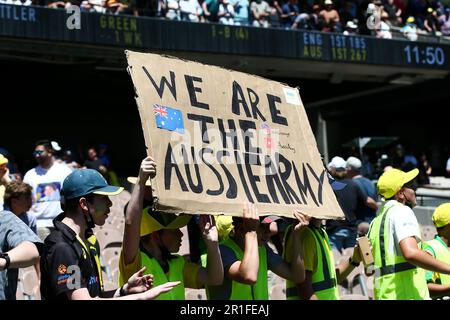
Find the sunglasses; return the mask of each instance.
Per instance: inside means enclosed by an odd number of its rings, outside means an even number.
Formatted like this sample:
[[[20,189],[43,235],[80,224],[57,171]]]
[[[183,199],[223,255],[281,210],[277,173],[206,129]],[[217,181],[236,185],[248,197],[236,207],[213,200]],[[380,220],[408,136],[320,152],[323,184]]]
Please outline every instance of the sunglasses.
[[[418,185],[414,182],[409,182],[407,183],[402,187],[412,189],[414,191],[416,191],[418,187]]]
[[[33,156],[41,155],[46,151],[42,150],[37,150],[33,152]]]

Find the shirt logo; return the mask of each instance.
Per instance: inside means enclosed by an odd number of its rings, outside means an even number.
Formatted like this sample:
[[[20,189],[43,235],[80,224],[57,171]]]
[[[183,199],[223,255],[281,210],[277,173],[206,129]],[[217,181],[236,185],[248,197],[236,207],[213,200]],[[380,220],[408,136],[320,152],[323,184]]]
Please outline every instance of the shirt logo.
[[[67,271],[67,267],[64,265],[62,264],[58,266],[58,273],[61,275],[66,274]]]

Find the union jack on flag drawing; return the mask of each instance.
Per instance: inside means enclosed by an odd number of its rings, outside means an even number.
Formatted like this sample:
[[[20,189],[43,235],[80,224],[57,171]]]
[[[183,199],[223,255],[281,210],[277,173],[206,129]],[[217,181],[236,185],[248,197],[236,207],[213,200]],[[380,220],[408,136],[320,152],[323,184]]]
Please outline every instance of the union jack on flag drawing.
[[[152,107],[154,108],[154,114],[157,115],[162,116],[160,117],[168,118],[168,114],[167,109],[165,106],[162,106],[158,104],[156,104]]]

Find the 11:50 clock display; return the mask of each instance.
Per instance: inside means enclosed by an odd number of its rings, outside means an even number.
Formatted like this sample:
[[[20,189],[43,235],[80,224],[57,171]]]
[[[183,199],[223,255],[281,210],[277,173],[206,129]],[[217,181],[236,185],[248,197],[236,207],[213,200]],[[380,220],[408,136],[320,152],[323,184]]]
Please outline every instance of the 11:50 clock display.
[[[444,64],[446,59],[444,51],[441,47],[427,46],[422,48],[416,45],[415,46],[407,45],[404,50],[406,56],[406,60],[408,64],[416,64],[433,65],[437,65],[439,66]]]

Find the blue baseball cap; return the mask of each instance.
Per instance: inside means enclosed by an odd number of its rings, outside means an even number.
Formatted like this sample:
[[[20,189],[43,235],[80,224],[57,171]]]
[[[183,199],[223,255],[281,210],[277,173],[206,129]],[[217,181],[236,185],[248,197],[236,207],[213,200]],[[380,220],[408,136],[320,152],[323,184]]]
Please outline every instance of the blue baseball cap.
[[[98,171],[91,169],[77,169],[67,176],[63,183],[62,187],[61,192],[65,199],[71,199],[87,195],[92,193],[102,195],[106,195],[111,196],[116,195],[123,191],[124,187],[119,187],[108,185],[107,181],[103,177]]]
[[[343,189],[348,185],[345,183],[343,183],[336,180],[332,177],[330,173],[328,173],[328,179],[331,186],[334,191],[338,191]]]

